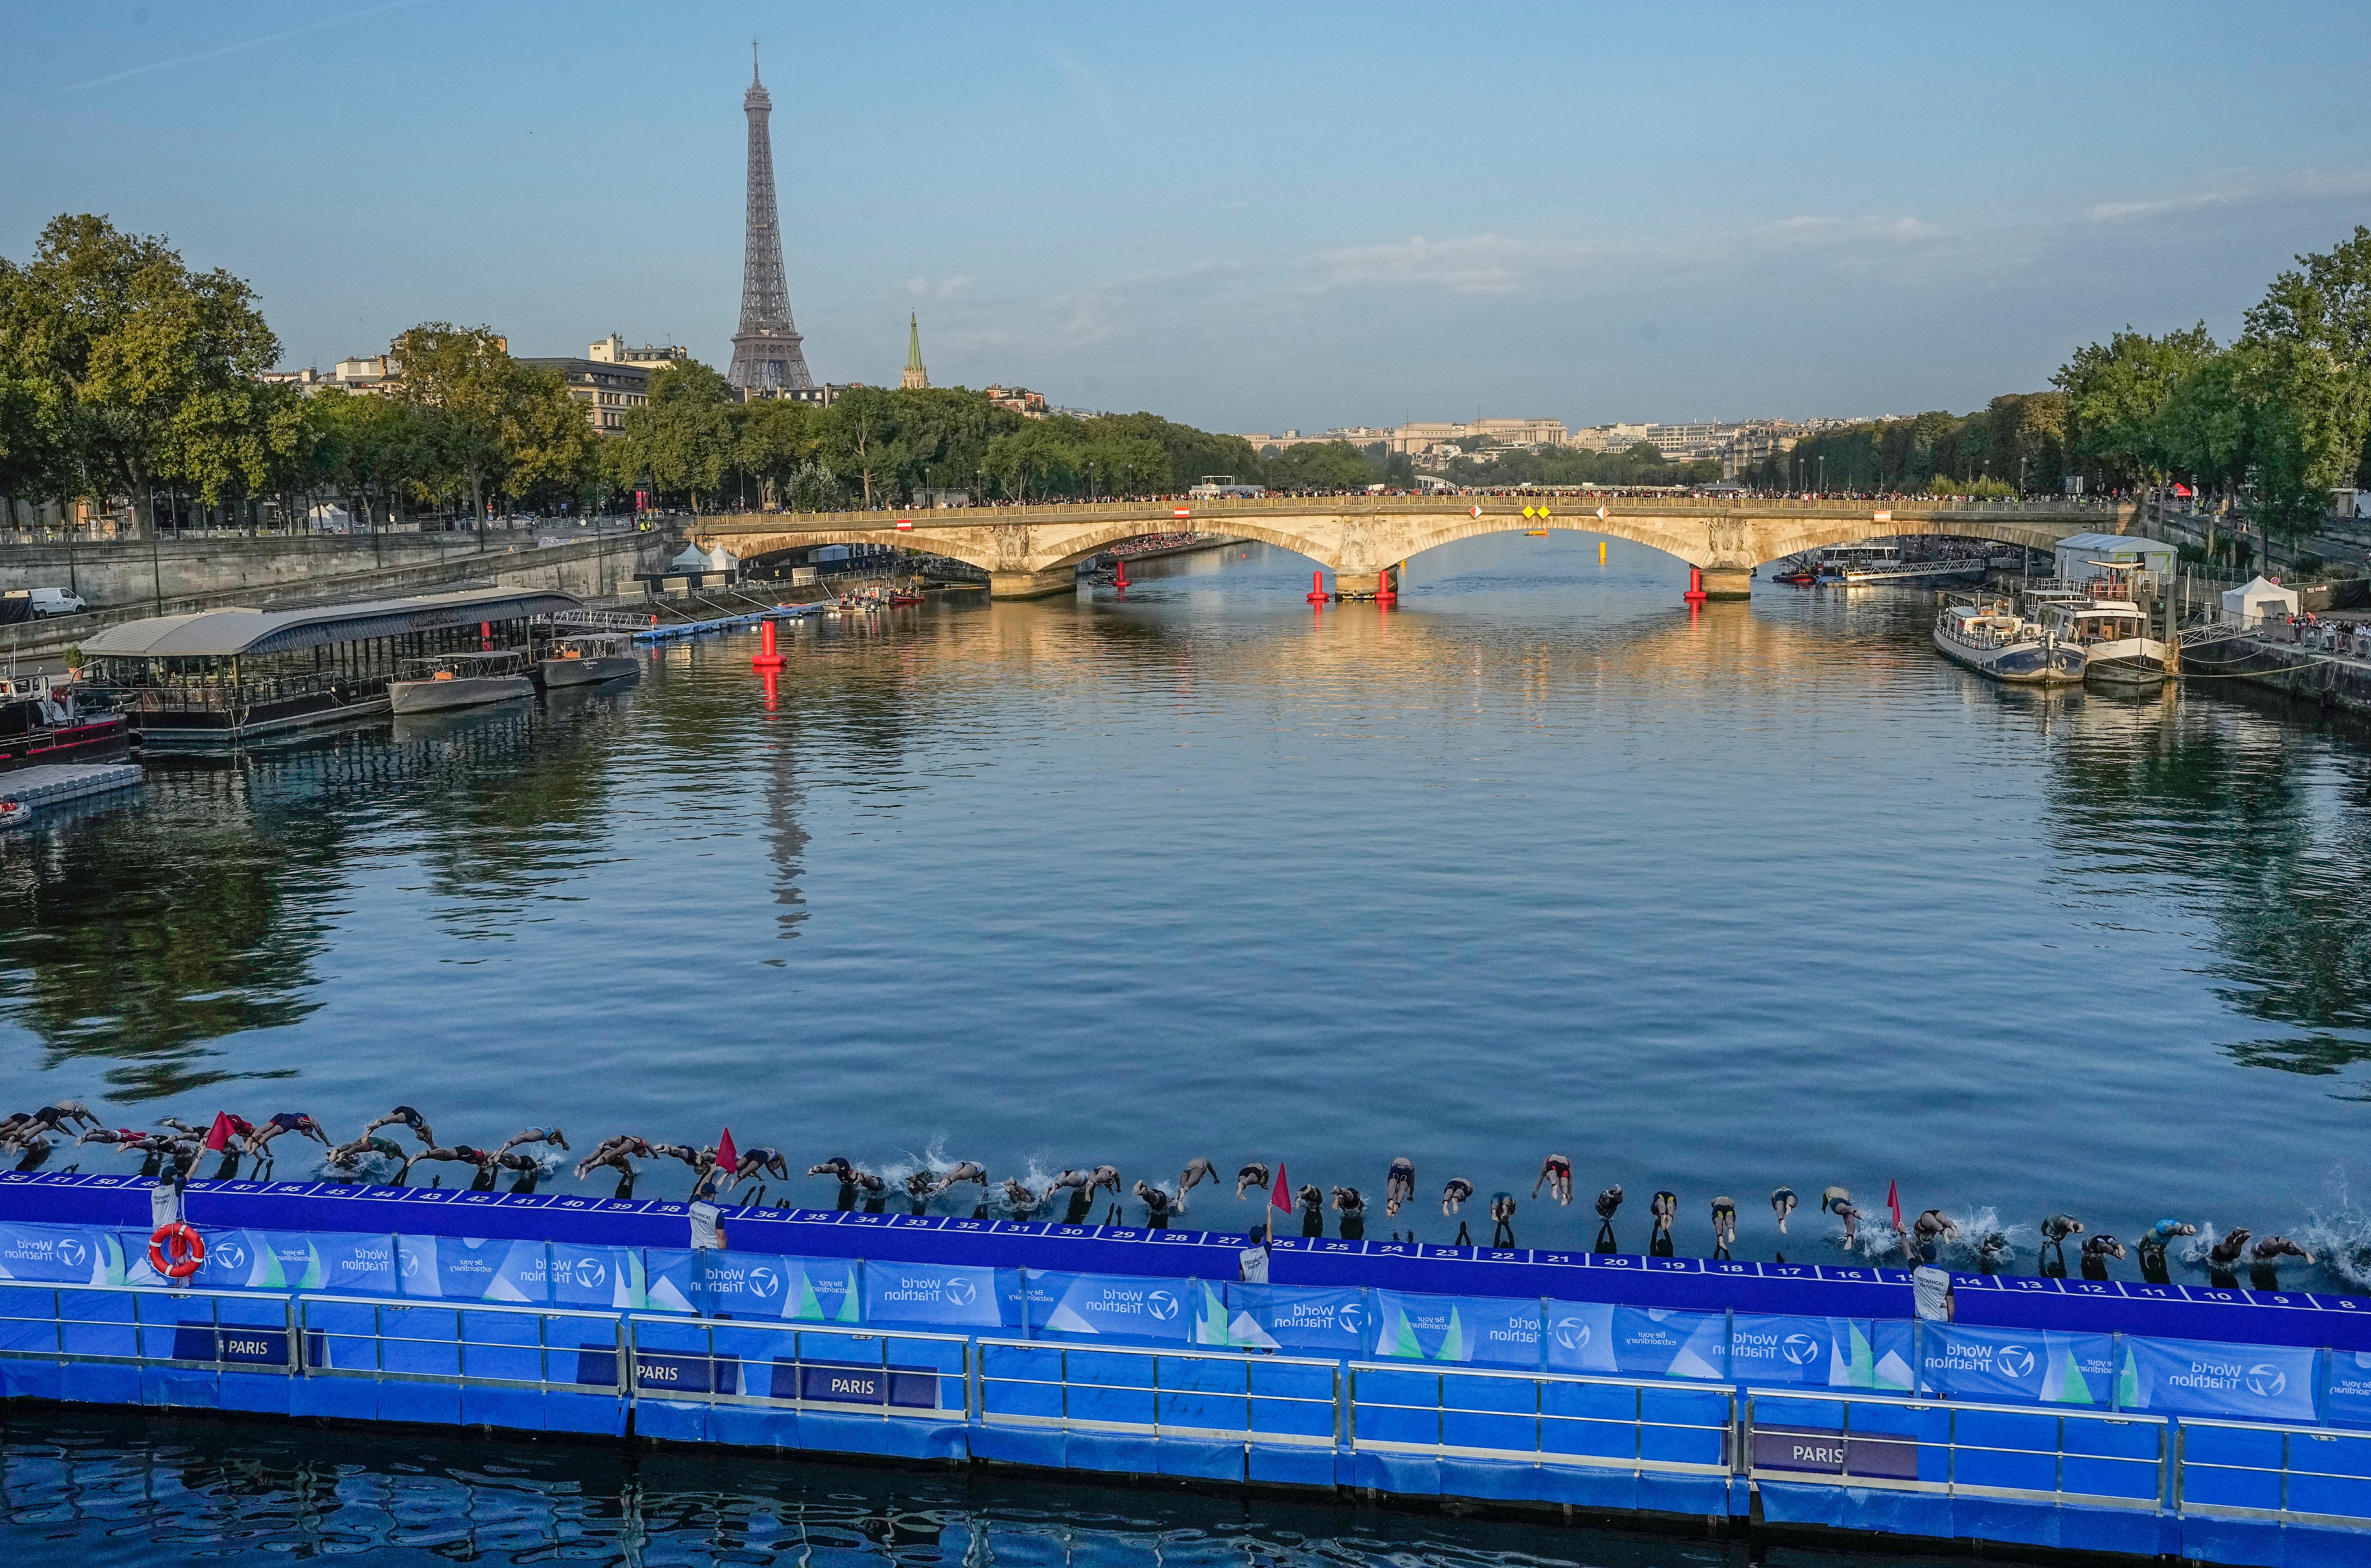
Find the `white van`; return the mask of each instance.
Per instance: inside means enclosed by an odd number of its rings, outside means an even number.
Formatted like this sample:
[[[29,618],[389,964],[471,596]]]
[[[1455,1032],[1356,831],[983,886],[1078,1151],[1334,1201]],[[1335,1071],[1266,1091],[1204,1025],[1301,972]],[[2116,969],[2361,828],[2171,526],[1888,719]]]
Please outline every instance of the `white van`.
[[[79,614],[87,610],[88,606],[83,598],[66,589],[54,587],[6,590],[6,597],[15,599],[31,599],[31,614],[37,617]]]

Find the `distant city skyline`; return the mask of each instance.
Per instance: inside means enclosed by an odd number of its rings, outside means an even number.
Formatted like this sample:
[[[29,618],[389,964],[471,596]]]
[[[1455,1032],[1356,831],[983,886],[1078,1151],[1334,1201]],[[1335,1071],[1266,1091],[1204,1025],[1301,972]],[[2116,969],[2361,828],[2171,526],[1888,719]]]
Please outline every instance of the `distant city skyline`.
[[[1868,7],[1702,7],[1679,29],[1658,13],[1513,6],[1472,28],[1413,7],[1378,6],[1350,28],[1334,12],[1206,7],[1189,16],[1041,6],[1024,21],[933,5],[888,15],[745,4],[665,17],[617,4],[474,11],[445,0],[320,8],[273,0],[179,10],[159,4],[89,12],[16,4],[0,12],[20,73],[0,112],[0,254],[20,260],[55,213],[95,210],[252,282],[294,367],[376,353],[417,320],[491,325],[527,355],[576,355],[607,333],[675,344],[723,370],[740,305],[749,39],[764,40],[788,290],[815,380],[896,386],[918,310],[936,385],[1025,384],[1069,406],[1153,410],[1208,428],[1249,431],[1538,415],[1576,426],[1977,408],[1995,394],[2038,389],[2070,349],[2127,325],[2157,331],[2202,319],[2224,337],[2292,254],[2339,240],[2371,206],[2371,110],[2354,106],[2371,22],[2363,6],[2003,8],[1985,24]],[[2143,113],[2142,99],[2215,112]]]

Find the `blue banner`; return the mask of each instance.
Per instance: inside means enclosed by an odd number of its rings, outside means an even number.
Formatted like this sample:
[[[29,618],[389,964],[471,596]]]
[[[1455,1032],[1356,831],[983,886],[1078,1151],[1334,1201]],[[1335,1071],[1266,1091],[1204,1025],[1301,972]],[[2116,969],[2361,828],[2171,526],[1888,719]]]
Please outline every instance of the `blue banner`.
[[[1760,1385],[1846,1387],[1875,1387],[1874,1360],[1865,1322],[1848,1319],[1739,1313],[1732,1318],[1729,1364],[1734,1380]]]
[[[1027,1277],[1031,1332],[1190,1343],[1197,1314],[1190,1309],[1199,1304],[1192,1282],[1140,1276],[1029,1271]]]
[[[549,1300],[553,1304],[575,1308],[641,1310],[649,1307],[641,1252],[633,1248],[588,1247],[564,1242],[549,1242]]]
[[[2355,1426],[2371,1426],[2371,1352],[2334,1351],[2331,1354],[2327,1394],[2328,1420]]]
[[[1544,1305],[1547,1366],[1554,1371],[1574,1373],[1615,1373],[1622,1369],[1616,1355],[1613,1305],[1606,1303],[1577,1303],[1548,1299]]]
[[[2014,1403],[2056,1403],[2105,1408],[2110,1402],[2114,1367],[2112,1336],[1931,1323],[1926,1325],[1921,1390],[1969,1401]]]
[[[698,1254],[689,1249],[645,1249],[644,1255],[646,1303],[650,1310],[699,1313],[701,1295]]]
[[[862,1271],[862,1320],[869,1324],[906,1324],[997,1329],[1007,1325],[1000,1270],[869,1260]]]
[[[1721,1379],[1727,1377],[1728,1328],[1727,1314],[1625,1308],[1615,1308],[1613,1323],[1616,1362],[1622,1373],[1694,1379]]]
[[[1365,1355],[1371,1309],[1364,1289],[1230,1284],[1225,1286],[1215,1326],[1208,1310],[1220,1292],[1208,1282],[1197,1282],[1205,1304],[1196,1343],[1274,1351],[1348,1357]]]
[[[2240,1420],[2312,1424],[2317,1420],[2315,1399],[2319,1351],[2308,1348],[2126,1337],[2125,1358],[2118,1401],[2120,1408],[2155,1412],[2231,1417]]]
[[[1436,1296],[1379,1290],[1374,1292],[1376,1325],[1372,1354],[1386,1358],[1535,1368],[1541,1365],[1543,1329],[1540,1303],[1536,1298]]]
[[[398,1236],[397,1248],[401,1294],[409,1298],[539,1304],[548,1300],[546,1243],[468,1238]]]
[[[0,1279],[106,1286],[124,1283],[123,1248],[111,1232],[91,1228],[8,1224],[0,1225]]]
[[[703,1310],[713,1315],[738,1318],[777,1318],[796,1321],[856,1325],[862,1321],[862,1301],[855,1259],[821,1259],[710,1250],[700,1252]]]

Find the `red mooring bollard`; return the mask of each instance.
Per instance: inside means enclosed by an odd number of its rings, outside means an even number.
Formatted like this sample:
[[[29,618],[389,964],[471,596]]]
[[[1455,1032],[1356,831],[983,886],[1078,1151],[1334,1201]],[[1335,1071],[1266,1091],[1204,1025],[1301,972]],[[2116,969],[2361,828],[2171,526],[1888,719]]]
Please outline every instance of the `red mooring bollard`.
[[[775,622],[769,618],[760,621],[761,647],[759,651],[752,660],[753,668],[763,671],[780,670],[786,663],[777,649]]]
[[[1395,604],[1397,596],[1394,587],[1393,569],[1386,567],[1379,573],[1376,592],[1374,596],[1375,602],[1381,605]]]
[[[1313,586],[1311,591],[1306,596],[1306,602],[1314,605],[1320,605],[1329,602],[1330,597],[1324,590],[1323,571],[1319,570],[1313,572]]]
[[[1683,595],[1683,601],[1692,606],[1701,606],[1706,602],[1707,596],[1702,585],[1702,568],[1691,567],[1689,588]]]

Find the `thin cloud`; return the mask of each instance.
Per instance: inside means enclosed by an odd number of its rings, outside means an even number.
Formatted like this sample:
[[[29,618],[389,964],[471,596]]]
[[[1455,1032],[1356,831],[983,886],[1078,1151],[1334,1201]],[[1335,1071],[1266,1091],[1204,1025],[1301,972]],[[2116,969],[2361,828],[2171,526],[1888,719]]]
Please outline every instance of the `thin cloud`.
[[[386,4],[309,23],[299,27],[164,61],[152,63],[59,88],[63,92],[75,91],[119,82],[172,67],[210,60],[421,4],[421,0],[393,0]]]
[[[2094,223],[2124,225],[2219,208],[2273,203],[2284,201],[2359,197],[2371,193],[2371,170],[2308,170],[2270,175],[2253,172],[2232,175],[2214,188],[2167,197],[2099,202],[2089,208],[2087,216]]]
[[[937,280],[919,276],[907,281],[906,291],[908,298],[916,301],[936,303],[947,301],[969,289],[974,281],[970,275],[957,275]]]

